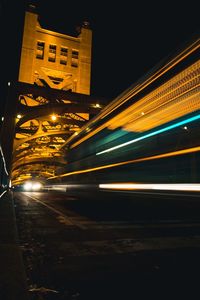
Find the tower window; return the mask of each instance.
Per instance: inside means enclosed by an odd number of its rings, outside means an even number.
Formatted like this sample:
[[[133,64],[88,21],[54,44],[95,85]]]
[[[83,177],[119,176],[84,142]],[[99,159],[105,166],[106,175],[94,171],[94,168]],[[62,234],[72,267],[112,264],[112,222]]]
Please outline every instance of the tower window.
[[[56,45],[49,45],[49,54],[48,61],[53,62],[57,61],[56,60]]]
[[[68,52],[68,48],[61,47],[60,54],[60,64],[66,65],[67,64]]]
[[[76,67],[78,67],[78,60],[79,52],[76,50],[72,50],[72,55],[71,66]]]
[[[44,49],[45,43],[40,41],[37,42],[37,43],[36,58],[41,59],[45,58],[44,57]]]

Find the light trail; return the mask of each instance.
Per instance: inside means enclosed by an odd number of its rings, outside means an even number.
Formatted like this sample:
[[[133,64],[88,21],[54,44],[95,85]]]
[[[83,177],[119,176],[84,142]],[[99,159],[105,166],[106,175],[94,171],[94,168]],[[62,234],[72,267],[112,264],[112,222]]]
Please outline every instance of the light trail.
[[[156,155],[147,157],[140,158],[132,160],[115,163],[101,166],[87,169],[69,172],[61,175],[54,176],[49,178],[50,179],[65,177],[72,175],[85,173],[92,172],[105,169],[122,166],[122,165],[126,165],[139,162],[152,160],[157,159],[170,157],[180,155],[197,152],[200,151],[200,146],[196,146],[198,147],[189,148],[170,152]]]
[[[4,169],[7,175],[9,175],[7,170],[6,163],[3,151],[0,145],[0,150],[3,162],[4,166]]]
[[[185,191],[200,191],[200,184],[198,183],[191,184],[189,183],[183,183],[165,184],[166,183],[158,184],[152,184],[146,183],[148,184],[142,183],[114,183],[110,184],[99,184],[99,188],[102,189],[121,190],[166,190]]]
[[[121,95],[109,104],[97,117],[87,124],[87,126],[92,127],[94,123],[104,118],[108,115],[110,114],[132,98],[147,87],[149,85],[160,77],[180,62],[200,47],[199,42],[200,38],[188,47],[182,52],[177,55],[177,57],[176,57],[171,60],[165,65],[163,66],[152,75],[148,78],[142,83],[138,82],[138,84],[129,91],[127,91]],[[76,141],[70,146],[71,149],[77,146],[83,142],[99,132],[107,127],[111,124],[112,118],[111,121],[104,121],[106,122],[90,132],[90,133]],[[73,141],[74,135],[71,137],[65,142],[63,146],[64,146],[70,142]],[[84,126],[80,132],[84,132],[85,128]],[[180,74],[184,74],[183,70]],[[198,61],[197,64],[199,63]],[[188,68],[189,69],[192,67]],[[176,75],[175,78],[177,77]],[[140,100],[139,103],[141,102]]]
[[[0,198],[4,197],[2,196],[8,191],[5,191],[0,194]]]
[[[180,121],[176,123],[165,127],[154,131],[144,135],[140,137],[129,141],[118,145],[96,153],[96,155],[100,155],[105,153],[110,152],[115,150],[126,146],[139,141],[156,135],[170,130],[178,127],[189,123],[197,120],[200,119],[200,114],[193,117],[191,117],[182,121]]]

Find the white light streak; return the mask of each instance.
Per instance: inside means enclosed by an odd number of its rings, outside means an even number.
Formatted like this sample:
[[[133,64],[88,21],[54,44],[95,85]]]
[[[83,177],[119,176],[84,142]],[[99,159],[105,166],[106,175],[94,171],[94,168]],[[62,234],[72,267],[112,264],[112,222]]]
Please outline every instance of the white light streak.
[[[4,169],[7,175],[9,175],[7,170],[5,158],[3,152],[2,148],[1,147],[0,145],[0,150],[3,161],[4,167]]]
[[[4,191],[0,194],[0,198],[7,192],[5,191]]]
[[[188,191],[200,191],[200,184],[198,183],[179,183],[169,184],[167,183],[159,184],[131,183],[114,183],[110,184],[99,184],[99,188],[102,189],[122,190],[145,190],[169,190]]]

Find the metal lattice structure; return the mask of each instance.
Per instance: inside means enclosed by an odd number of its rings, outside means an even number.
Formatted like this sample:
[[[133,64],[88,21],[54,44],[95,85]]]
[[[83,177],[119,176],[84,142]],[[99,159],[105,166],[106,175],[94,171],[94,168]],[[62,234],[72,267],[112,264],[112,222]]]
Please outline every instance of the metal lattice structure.
[[[104,99],[99,99],[91,96],[54,89],[35,86],[27,83],[18,83],[16,87],[17,106],[16,113],[15,136],[13,146],[12,182],[15,185],[20,184],[29,179],[37,178],[42,181],[55,174],[56,170],[60,167],[67,164],[65,157],[65,152],[62,147],[70,136],[77,133],[88,121],[90,117],[96,115],[106,103]]]

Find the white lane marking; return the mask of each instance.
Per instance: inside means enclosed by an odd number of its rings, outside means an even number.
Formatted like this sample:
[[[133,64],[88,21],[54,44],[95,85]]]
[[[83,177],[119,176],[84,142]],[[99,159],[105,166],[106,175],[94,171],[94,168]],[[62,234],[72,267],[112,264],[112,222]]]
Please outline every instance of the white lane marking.
[[[77,222],[72,222],[70,217],[62,213],[62,212],[47,204],[34,197],[29,195],[28,193],[24,193],[26,196],[32,199],[37,202],[38,202],[44,206],[45,206],[52,211],[59,215],[58,220],[66,225],[71,225],[76,226],[82,229],[86,229],[86,227],[80,224],[75,223]]]

